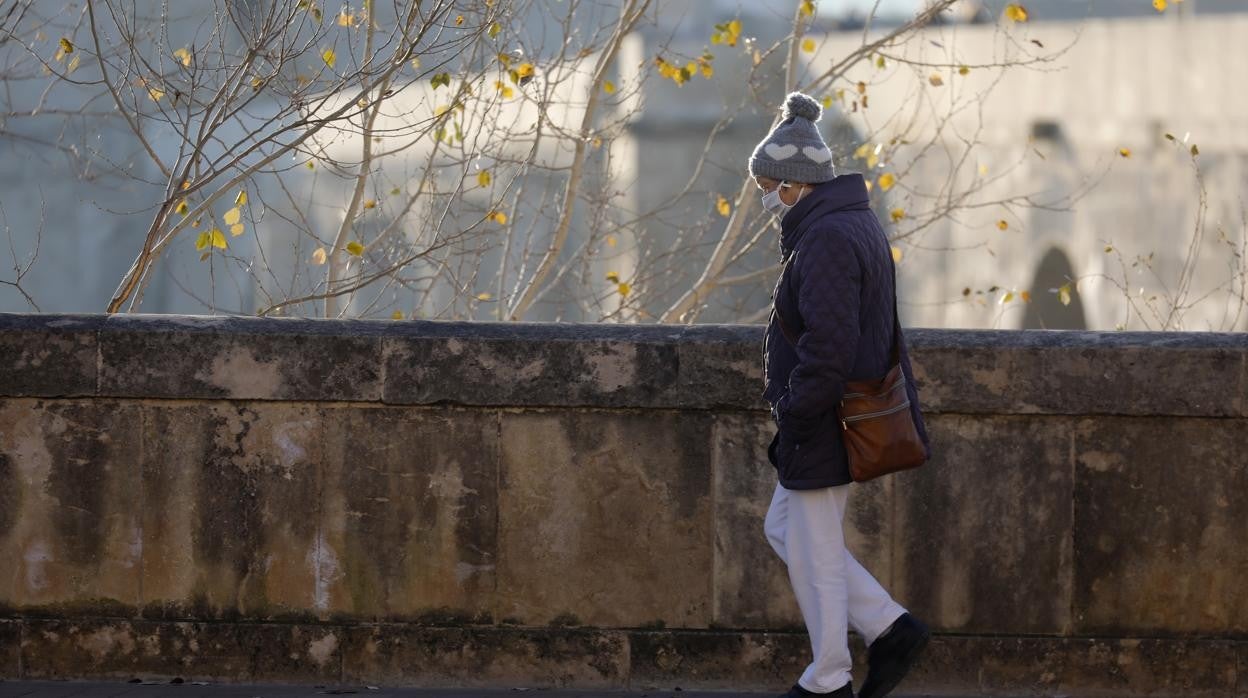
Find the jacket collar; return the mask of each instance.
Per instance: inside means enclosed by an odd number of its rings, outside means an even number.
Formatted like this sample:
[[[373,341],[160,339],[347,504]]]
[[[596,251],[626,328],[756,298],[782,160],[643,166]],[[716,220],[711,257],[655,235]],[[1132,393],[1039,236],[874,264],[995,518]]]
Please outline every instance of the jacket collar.
[[[853,173],[838,176],[827,182],[813,185],[813,189],[807,194],[782,218],[780,243],[782,254],[786,258],[798,243],[806,230],[813,223],[827,214],[849,210],[870,210],[869,198],[863,174]]]

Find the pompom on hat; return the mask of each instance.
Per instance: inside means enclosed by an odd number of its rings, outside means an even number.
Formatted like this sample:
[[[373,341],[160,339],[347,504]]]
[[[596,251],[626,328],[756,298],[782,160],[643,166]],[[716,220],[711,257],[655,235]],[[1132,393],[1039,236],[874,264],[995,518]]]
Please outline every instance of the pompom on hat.
[[[822,113],[821,105],[810,96],[799,92],[792,92],[786,98],[781,122],[758,144],[749,161],[749,172],[752,177],[766,177],[774,180],[814,184],[828,181],[836,177],[831,152],[823,140],[816,124]]]

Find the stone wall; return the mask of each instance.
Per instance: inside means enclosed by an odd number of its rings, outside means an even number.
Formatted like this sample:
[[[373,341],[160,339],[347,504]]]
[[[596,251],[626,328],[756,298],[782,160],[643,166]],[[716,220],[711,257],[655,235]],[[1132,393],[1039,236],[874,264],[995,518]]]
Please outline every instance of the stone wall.
[[[809,656],[783,569],[767,546],[760,525],[775,482],[763,452],[772,431],[759,397],[760,327],[519,325],[190,317],[186,316],[0,315],[0,677],[93,677],[523,686],[785,688]],[[935,447],[934,462],[920,470],[854,489],[850,518],[852,549],[895,595],[939,632],[908,691],[1082,695],[1248,695],[1248,386],[1248,339],[1246,335],[915,331],[909,337]]]

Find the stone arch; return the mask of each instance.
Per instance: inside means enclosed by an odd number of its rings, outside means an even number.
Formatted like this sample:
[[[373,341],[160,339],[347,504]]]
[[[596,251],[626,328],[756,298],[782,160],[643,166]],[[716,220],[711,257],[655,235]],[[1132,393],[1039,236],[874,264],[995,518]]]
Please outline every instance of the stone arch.
[[[1026,308],[1021,329],[1045,329],[1078,330],[1087,329],[1086,318],[1081,297],[1072,282],[1076,278],[1070,259],[1064,251],[1055,246],[1047,251],[1039,264],[1031,287],[1032,301]],[[1049,291],[1068,283],[1072,285],[1070,305],[1062,305],[1057,294]]]

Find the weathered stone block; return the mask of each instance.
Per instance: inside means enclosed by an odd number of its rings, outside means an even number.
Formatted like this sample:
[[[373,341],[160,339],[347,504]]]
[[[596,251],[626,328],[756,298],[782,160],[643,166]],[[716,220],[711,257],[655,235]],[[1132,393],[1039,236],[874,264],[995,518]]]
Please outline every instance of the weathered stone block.
[[[336,680],[341,676],[340,628],[270,624],[200,623],[167,623],[94,620],[64,621],[28,621],[22,648],[23,678],[143,678],[149,680],[179,677],[185,680],[224,680],[303,681]]]
[[[391,404],[424,404],[447,403],[469,405],[548,406],[592,405],[601,407],[646,405],[669,401],[676,381],[677,361],[676,328],[644,328],[572,326],[527,326],[424,322],[403,326],[401,335],[387,337],[384,350],[386,370],[384,401]]]
[[[140,413],[136,406],[102,401],[53,401],[30,399],[0,399],[0,559],[7,561],[7,574],[0,574],[0,604],[32,614],[90,613],[100,615],[133,612],[139,601],[140,540],[139,496]]]
[[[326,474],[316,594],[312,600],[317,613],[371,619],[400,619],[444,623],[488,619],[496,583],[498,508],[499,426],[497,413],[433,408],[325,408],[324,412]]]
[[[14,621],[0,620],[0,679],[17,679],[20,675],[20,657],[21,649],[20,644],[22,627],[20,622]]]
[[[1208,416],[1245,416],[1248,412],[1248,380],[1243,361],[1248,344],[1248,335],[1205,333],[1120,333],[1041,331],[1014,332],[950,330],[922,330],[909,332],[916,378],[921,385],[924,407],[938,413],[1013,414],[1021,413]],[[1183,365],[1182,380],[1164,380],[1174,365]],[[1080,386],[1074,394],[1070,386]]]
[[[750,690],[770,691],[785,690],[795,682],[811,659],[809,640],[805,633],[669,632],[649,632],[635,631],[629,633],[631,678],[630,689],[665,690],[730,688],[737,691]]]
[[[435,687],[567,687],[609,689],[624,688],[628,675],[628,647],[625,633],[616,631],[559,629],[485,628],[432,628],[407,625],[357,626],[348,630],[343,650],[343,681],[348,682],[381,683]]]
[[[99,381],[100,394],[125,397],[258,399],[263,400],[379,400],[381,395],[381,358],[379,332],[387,326],[378,322],[214,317],[118,315],[109,317],[99,335],[101,362]]]
[[[1248,623],[1248,547],[1243,544],[1248,530],[1248,463],[1243,450],[1248,441],[1248,420],[1099,419],[1082,420],[1075,434],[1077,468],[1075,545],[1076,575],[1076,628],[1080,634],[1151,635],[1159,633],[1242,634]]]
[[[717,416],[712,440],[714,477],[715,526],[714,612],[712,622],[717,628],[804,628],[788,579],[786,567],[765,538],[764,521],[777,484],[775,472],[768,460],[766,450],[774,430],[768,415],[738,413]]]
[[[55,315],[2,313],[0,317],[0,380],[0,396],[67,397],[95,395],[98,346],[95,333],[103,323],[103,317],[96,315]]]
[[[1071,638],[1007,638],[938,636],[931,644],[901,690],[962,694],[1051,696],[1056,695],[1119,696],[1225,696],[1233,694],[1236,678],[1233,645],[1223,642],[1196,640],[1106,640]]]
[[[1064,634],[1071,628],[1073,462],[1070,420],[1053,418],[936,416],[927,421],[933,444],[933,460],[922,468],[892,476],[896,508],[893,581],[895,598],[937,629],[951,632]]]
[[[762,326],[690,326],[683,329],[678,343],[678,381],[673,398],[675,406],[708,409],[752,409],[765,410],[769,407],[762,397],[764,383],[761,350],[763,339]]]
[[[1241,641],[1234,643],[1238,658],[1237,681],[1237,687],[1235,695],[1239,698],[1243,698],[1248,695],[1248,642]]]
[[[535,625],[553,621],[609,627],[636,627],[658,623],[682,627],[705,627],[710,620],[712,580],[712,518],[710,450],[711,418],[705,414],[661,412],[503,412],[499,528],[498,617]]]
[[[316,408],[305,404],[243,403],[156,404],[145,407],[147,440],[143,465],[143,602],[146,617],[178,619],[245,618],[309,618],[319,593],[329,582],[317,526],[322,490],[322,413]]]

